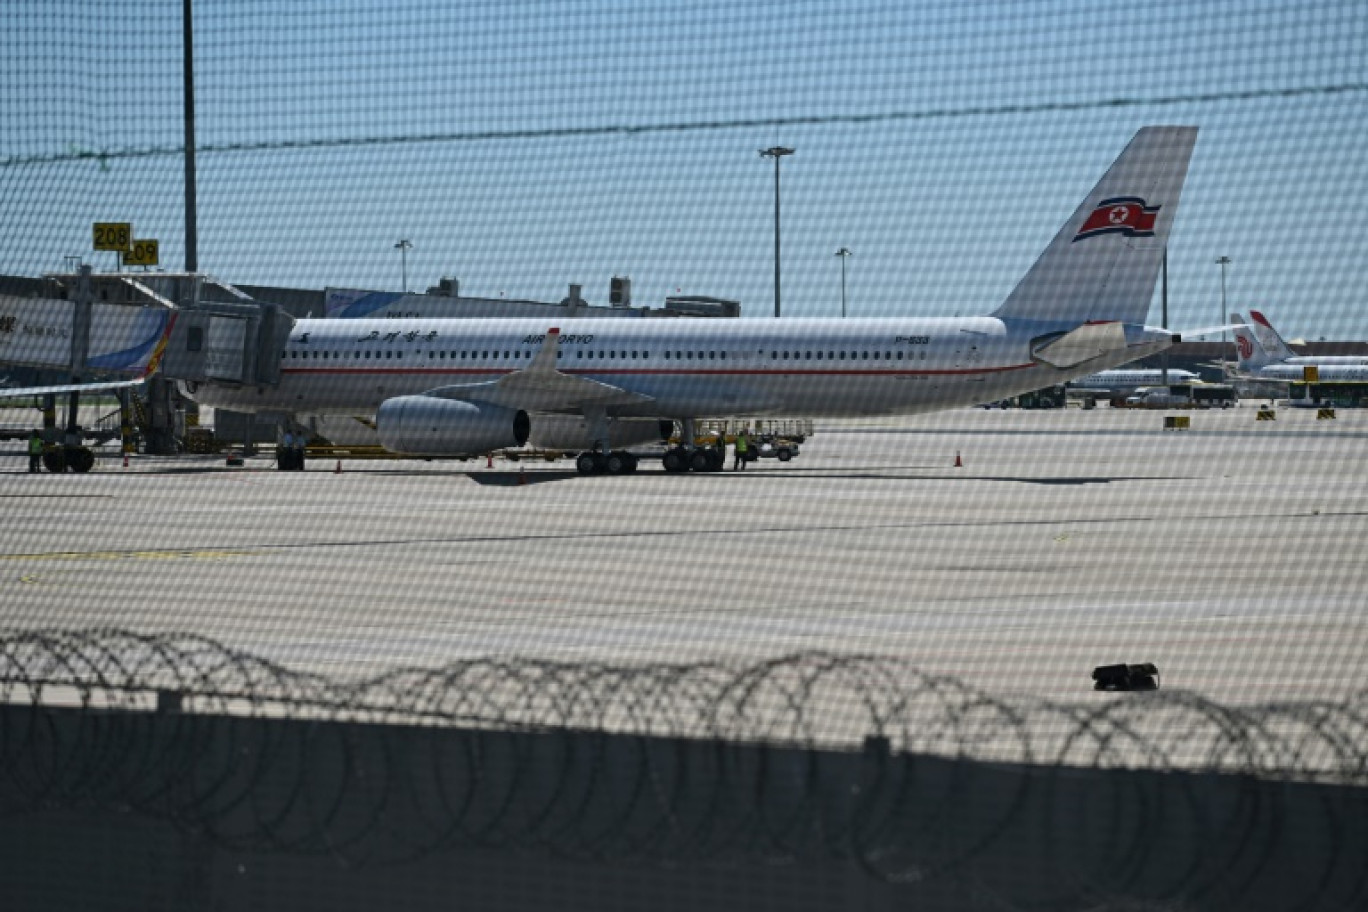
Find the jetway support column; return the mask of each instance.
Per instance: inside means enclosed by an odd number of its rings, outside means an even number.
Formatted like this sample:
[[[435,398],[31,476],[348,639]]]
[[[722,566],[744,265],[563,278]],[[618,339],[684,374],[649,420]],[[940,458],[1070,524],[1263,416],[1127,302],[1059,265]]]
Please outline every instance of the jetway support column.
[[[127,388],[119,389],[120,415],[120,428],[121,452],[126,457],[132,454],[135,450],[132,426],[133,420],[131,402],[132,392]]]

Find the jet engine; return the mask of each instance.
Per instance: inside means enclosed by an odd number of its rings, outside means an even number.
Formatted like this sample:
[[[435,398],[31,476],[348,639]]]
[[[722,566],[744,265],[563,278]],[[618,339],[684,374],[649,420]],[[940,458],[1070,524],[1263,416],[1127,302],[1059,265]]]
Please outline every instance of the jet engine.
[[[535,447],[551,450],[579,451],[591,449],[595,442],[592,438],[586,421],[582,416],[562,415],[538,415],[532,422],[531,442]],[[649,443],[658,443],[669,439],[673,431],[673,421],[646,418],[614,419],[609,426],[610,445],[614,449],[621,449],[635,445]]]
[[[454,456],[484,453],[497,448],[521,446],[527,441],[531,422],[525,411],[465,401],[418,395],[390,398],[381,404],[376,414],[376,429],[381,444],[389,451],[411,455],[434,456]]]

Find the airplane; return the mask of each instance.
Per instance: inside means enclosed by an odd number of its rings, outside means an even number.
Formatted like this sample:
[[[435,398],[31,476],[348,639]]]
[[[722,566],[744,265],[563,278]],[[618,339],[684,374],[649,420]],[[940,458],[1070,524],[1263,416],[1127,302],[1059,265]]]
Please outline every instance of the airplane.
[[[1181,384],[1202,383],[1202,378],[1198,373],[1182,369],[1171,368],[1167,370],[1167,382],[1164,369],[1150,368],[1123,368],[1101,371],[1070,381],[1067,385],[1071,390],[1117,396],[1127,395],[1143,387],[1159,386],[1165,384]]]
[[[373,415],[380,443],[393,452],[429,458],[469,455],[551,439],[583,449],[576,462],[579,472],[619,474],[636,469],[637,458],[623,447],[659,439],[662,423],[681,422],[688,443],[695,418],[723,415],[834,417],[925,413],[1028,392],[1129,362],[1167,348],[1179,338],[1169,330],[1143,325],[1197,135],[1196,127],[1143,127],[1070,217],[1001,306],[986,316],[970,318],[652,320],[580,323],[570,330],[535,319],[298,320],[281,352],[280,384],[273,388],[182,381],[181,392],[203,405],[249,412]],[[664,452],[667,471],[712,471],[710,451],[686,445]]]
[[[396,453],[431,458],[475,455],[525,444],[580,450],[575,466],[583,474],[622,474],[636,470],[639,458],[625,448],[658,440],[678,420],[685,444],[663,452],[666,471],[717,471],[722,463],[715,449],[691,447],[696,419],[731,415],[829,417],[920,414],[1015,396],[1128,363],[1168,348],[1181,337],[1168,329],[1144,325],[1198,132],[1193,126],[1153,126],[1140,129],[996,311],[970,318],[630,320],[582,321],[563,327],[542,319],[295,320],[280,350],[278,385],[177,380],[181,393],[205,406],[255,413],[373,416],[380,444]],[[171,346],[191,346],[178,335]]]
[[[1368,356],[1297,356],[1261,311],[1253,310],[1251,314],[1252,323],[1251,328],[1259,345],[1268,357],[1274,361],[1286,364],[1315,365],[1368,365]]]
[[[1255,322],[1251,325],[1244,323],[1239,314],[1233,314],[1237,359],[1235,374],[1239,379],[1269,381],[1281,383],[1305,382],[1308,368],[1315,369],[1317,382],[1368,382],[1368,357],[1356,356],[1296,356],[1262,314],[1254,310],[1251,315]]]

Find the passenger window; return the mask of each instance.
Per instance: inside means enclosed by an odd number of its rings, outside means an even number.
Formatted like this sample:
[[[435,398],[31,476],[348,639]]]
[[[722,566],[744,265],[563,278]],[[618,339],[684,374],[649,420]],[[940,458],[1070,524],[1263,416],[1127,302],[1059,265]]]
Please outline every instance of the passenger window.
[[[720,358],[721,360],[725,360],[726,356],[726,354],[725,350],[720,352]]]
[[[366,359],[370,359],[371,355],[371,353],[368,349],[365,353],[365,357]]]
[[[577,360],[578,359],[582,359],[584,355],[583,351],[579,349],[576,353]]]
[[[816,357],[818,361],[822,360],[822,352],[818,351]]]
[[[897,354],[897,360],[901,361],[904,360],[904,352],[900,350]]]
[[[805,354],[806,360],[812,360],[812,352],[808,350]]]
[[[386,350],[385,355],[385,359],[392,359],[393,355],[392,350]]]

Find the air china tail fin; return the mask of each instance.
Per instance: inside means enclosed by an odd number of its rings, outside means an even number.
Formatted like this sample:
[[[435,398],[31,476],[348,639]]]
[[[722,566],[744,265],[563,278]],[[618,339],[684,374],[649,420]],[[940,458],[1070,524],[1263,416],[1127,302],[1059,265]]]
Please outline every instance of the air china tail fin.
[[[1259,345],[1263,348],[1271,360],[1286,360],[1296,355],[1285,342],[1281,336],[1260,311],[1254,310],[1251,313],[1252,323],[1251,327]]]
[[[1268,364],[1272,361],[1250,326],[1246,325],[1240,315],[1232,313],[1229,318],[1237,325],[1233,331],[1235,343],[1238,370],[1244,372],[1253,371]]]
[[[1199,128],[1187,126],[1154,126],[1141,128],[993,316],[1076,325],[1093,322],[1144,324]]]

